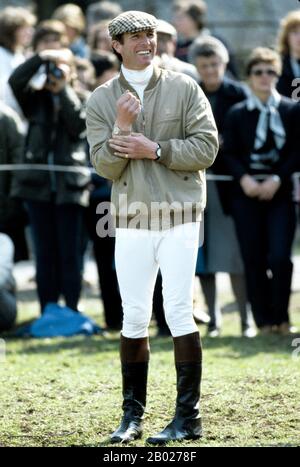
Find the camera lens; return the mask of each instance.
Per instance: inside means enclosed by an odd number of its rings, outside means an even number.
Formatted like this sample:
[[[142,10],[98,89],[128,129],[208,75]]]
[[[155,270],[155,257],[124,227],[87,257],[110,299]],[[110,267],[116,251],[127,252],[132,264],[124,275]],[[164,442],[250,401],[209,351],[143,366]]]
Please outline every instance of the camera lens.
[[[61,79],[63,78],[63,74],[62,70],[61,70],[52,62],[48,62],[47,71],[48,76],[50,75],[55,78],[57,79]]]
[[[51,74],[55,77],[55,78],[60,79],[63,77],[63,73],[62,70],[61,70],[57,67],[56,66]]]

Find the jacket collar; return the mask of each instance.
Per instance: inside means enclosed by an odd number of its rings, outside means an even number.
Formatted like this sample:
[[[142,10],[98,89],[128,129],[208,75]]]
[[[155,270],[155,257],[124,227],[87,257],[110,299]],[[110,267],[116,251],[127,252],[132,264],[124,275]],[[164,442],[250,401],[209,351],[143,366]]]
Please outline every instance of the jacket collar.
[[[162,71],[163,70],[158,67],[154,65],[154,71],[152,76],[145,90],[145,92],[154,88],[161,76]],[[122,72],[123,71],[120,71],[119,80],[122,90],[127,91],[125,90],[130,90],[131,92],[136,93],[136,92],[130,85],[126,80]]]

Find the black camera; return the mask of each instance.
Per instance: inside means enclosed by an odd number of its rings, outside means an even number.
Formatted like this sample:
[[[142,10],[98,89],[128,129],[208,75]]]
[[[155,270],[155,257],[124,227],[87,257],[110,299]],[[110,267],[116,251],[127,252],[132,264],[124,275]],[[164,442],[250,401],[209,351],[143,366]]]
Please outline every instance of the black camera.
[[[55,78],[56,79],[61,79],[65,76],[64,75],[61,69],[57,67],[55,63],[50,61],[48,61],[46,65],[47,82],[48,81],[49,81],[51,77]]]

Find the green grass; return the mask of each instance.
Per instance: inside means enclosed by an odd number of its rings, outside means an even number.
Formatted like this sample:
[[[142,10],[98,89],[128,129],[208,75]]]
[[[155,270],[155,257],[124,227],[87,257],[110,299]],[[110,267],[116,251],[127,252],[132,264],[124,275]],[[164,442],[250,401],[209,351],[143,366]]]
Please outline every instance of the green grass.
[[[104,338],[97,336],[91,338],[77,337],[66,339],[22,340],[6,338],[7,351],[6,362],[0,364],[0,446],[109,446],[108,436],[117,426],[120,420],[121,394],[118,343],[119,335],[115,333]],[[202,407],[204,436],[201,441],[186,442],[180,446],[261,446],[300,445],[300,357],[292,359],[292,338],[275,336],[260,337],[250,340],[240,338],[238,316],[234,312],[224,314],[224,325],[222,337],[218,339],[203,338],[204,352],[204,369],[202,389]],[[144,437],[131,445],[144,446],[146,437],[164,427],[173,415],[175,395],[175,373],[173,363],[172,338],[151,338],[152,353],[149,379],[148,402],[144,425]],[[19,321],[24,321],[37,315],[37,306],[29,295],[21,306]],[[84,299],[85,311],[102,323],[98,298],[89,296]],[[300,326],[300,293],[293,294],[291,306],[293,322]],[[200,331],[204,334],[205,328],[200,325]],[[156,331],[152,326],[151,335]]]

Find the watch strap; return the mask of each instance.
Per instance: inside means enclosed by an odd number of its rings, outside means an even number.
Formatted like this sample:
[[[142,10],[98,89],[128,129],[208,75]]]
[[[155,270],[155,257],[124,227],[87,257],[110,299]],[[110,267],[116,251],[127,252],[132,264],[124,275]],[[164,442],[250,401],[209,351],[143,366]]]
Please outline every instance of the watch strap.
[[[131,130],[123,130],[120,128],[115,124],[113,128],[113,135],[117,135],[128,136],[131,134]]]
[[[157,148],[155,152],[156,152],[156,159],[153,160],[158,161],[161,157],[161,147],[159,143],[157,143]]]

